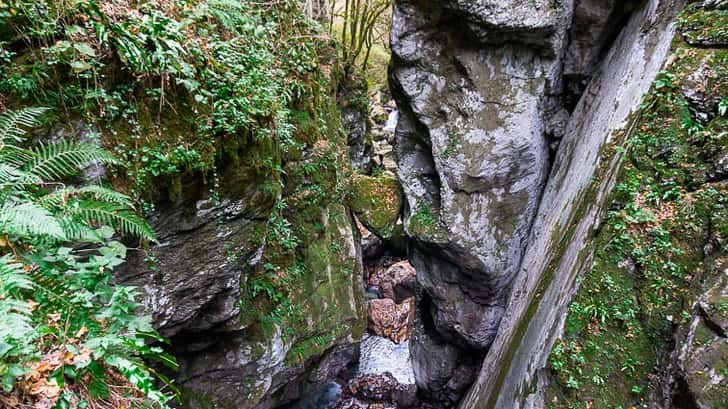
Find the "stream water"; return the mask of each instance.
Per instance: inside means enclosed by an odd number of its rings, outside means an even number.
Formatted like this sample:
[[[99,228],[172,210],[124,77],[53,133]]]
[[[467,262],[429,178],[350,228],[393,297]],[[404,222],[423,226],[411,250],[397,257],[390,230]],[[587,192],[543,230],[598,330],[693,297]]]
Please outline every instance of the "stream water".
[[[334,409],[375,408],[396,409],[400,407],[412,408],[416,404],[414,383],[415,379],[409,349],[409,340],[396,337],[390,338],[384,337],[382,326],[394,326],[403,324],[397,317],[397,308],[390,310],[385,307],[380,307],[385,309],[373,313],[368,307],[370,327],[362,337],[357,361],[352,363],[337,379],[327,382],[317,390],[308,394],[294,404],[288,409]],[[396,303],[407,303],[402,298],[391,295],[393,286],[403,285],[404,276],[408,275],[410,279],[408,294],[414,295],[414,270],[407,260],[402,259],[403,254],[393,254],[386,243],[377,238],[362,225],[357,223],[361,234],[365,257],[364,289],[368,303],[379,298],[390,298]],[[373,132],[392,135],[395,131],[399,116],[398,110],[394,109],[388,113],[386,122],[377,124]],[[402,407],[397,401],[402,401],[402,393],[410,396]],[[390,286],[390,295],[386,296],[382,286],[386,283]],[[387,396],[383,399],[372,399],[373,395]],[[412,323],[410,320],[404,327],[411,327]],[[372,325],[380,327],[374,331]],[[397,343],[393,339],[402,341]]]
[[[403,342],[399,344],[393,342],[387,338],[369,334],[365,334],[361,342],[359,362],[355,370],[355,375],[378,374],[389,372],[402,384],[413,384],[415,383],[409,349],[409,342]]]

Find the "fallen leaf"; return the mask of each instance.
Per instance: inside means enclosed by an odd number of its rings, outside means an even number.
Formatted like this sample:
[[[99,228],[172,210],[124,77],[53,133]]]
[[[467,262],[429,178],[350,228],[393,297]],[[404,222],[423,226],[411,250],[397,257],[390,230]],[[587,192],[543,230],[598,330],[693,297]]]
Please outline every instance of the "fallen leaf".
[[[88,328],[85,326],[84,326],[80,328],[75,335],[75,338],[80,338],[87,333],[88,333]]]

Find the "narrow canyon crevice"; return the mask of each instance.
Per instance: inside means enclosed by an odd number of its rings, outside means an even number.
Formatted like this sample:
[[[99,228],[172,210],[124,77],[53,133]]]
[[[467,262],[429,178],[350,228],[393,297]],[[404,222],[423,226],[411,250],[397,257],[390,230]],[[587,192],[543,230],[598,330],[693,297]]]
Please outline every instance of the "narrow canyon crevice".
[[[576,105],[595,70],[625,24],[635,4],[627,1],[521,4],[517,2],[473,4],[453,1],[435,5],[414,0],[396,2],[393,21],[390,85],[401,113],[396,135],[398,173],[409,209],[404,223],[411,238],[410,255],[418,271],[418,297],[420,314],[413,345],[413,356],[419,391],[444,407],[455,406],[479,369],[479,360],[470,357],[483,357],[496,336],[541,198],[549,170],[562,165],[555,155]],[[430,223],[422,227],[421,219]]]

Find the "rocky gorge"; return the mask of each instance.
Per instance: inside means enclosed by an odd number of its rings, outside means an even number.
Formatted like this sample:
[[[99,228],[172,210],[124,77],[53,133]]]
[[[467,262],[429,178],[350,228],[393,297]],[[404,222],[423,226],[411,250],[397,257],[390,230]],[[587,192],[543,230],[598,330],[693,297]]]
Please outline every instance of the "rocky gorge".
[[[229,176],[251,185],[208,209],[203,200],[194,204],[198,220],[174,234],[157,249],[161,264],[176,265],[186,252],[184,230],[200,238],[206,222],[221,217],[243,222],[209,232],[224,239],[196,259],[217,267],[208,274],[188,262],[190,276],[177,273],[178,283],[166,281],[162,288],[144,285],[159,326],[181,349],[181,384],[193,392],[190,407],[317,407],[355,408],[402,407],[520,408],[555,407],[576,402],[602,402],[586,388],[583,398],[548,361],[564,330],[565,319],[583,278],[594,262],[594,246],[627,160],[615,147],[630,139],[653,82],[675,62],[681,47],[709,47],[719,61],[725,52],[712,31],[704,40],[691,41],[691,25],[677,21],[686,5],[678,1],[532,1],[488,2],[398,0],[393,7],[391,43],[390,86],[399,111],[394,137],[370,141],[373,125],[363,107],[348,105],[353,89],[338,94],[352,168],[351,200],[329,203],[316,218],[295,222],[297,209],[286,209],[296,228],[323,221],[323,237],[304,244],[312,259],[305,282],[316,285],[290,301],[292,307],[303,305],[306,330],[297,329],[289,336],[275,323],[267,336],[245,323],[232,325],[230,318],[241,316],[238,288],[247,266],[261,265],[269,244],[259,248],[238,241],[268,219],[265,198],[254,193],[259,182],[235,169]],[[718,408],[727,382],[720,369],[725,361],[725,333],[718,330],[709,353],[688,346],[700,318],[692,318],[662,337],[677,337],[657,355],[681,355],[680,363],[644,368],[646,386],[637,393],[628,385],[611,397],[617,405]],[[689,112],[714,119],[725,88],[719,74],[708,74],[694,100],[707,101]],[[698,311],[720,311],[720,296],[699,294],[725,294],[725,280],[712,284],[722,273],[719,261],[712,276],[692,291],[701,300],[719,298]],[[684,377],[687,365],[710,367],[713,401],[706,402],[698,392],[685,393],[698,378]],[[722,30],[726,5],[690,3],[693,14],[717,15],[694,30]],[[224,247],[245,248],[243,271],[209,259]],[[324,258],[313,249],[340,247],[340,261]],[[376,366],[382,356],[406,356],[402,364]],[[344,280],[332,278],[341,267],[350,271]],[[324,154],[315,147],[306,162]],[[384,167],[385,175],[372,176],[374,167]],[[168,212],[159,228],[171,225]],[[699,364],[685,357],[696,353]],[[596,375],[611,380],[609,372]]]
[[[87,78],[74,70],[75,82],[103,84],[83,101],[105,98],[99,107],[54,114],[54,124],[65,117],[70,126],[49,126],[37,139],[78,135],[114,152],[126,164],[85,171],[87,179],[100,179],[140,201],[157,241],[124,240],[130,249],[124,264],[114,268],[114,282],[136,288],[155,329],[169,341],[154,343],[176,358],[177,370],[160,369],[181,392],[173,407],[196,409],[528,409],[588,408],[728,409],[728,1],[716,0],[396,0],[391,4],[388,88],[375,94],[340,59],[340,44],[293,1],[263,3],[214,1],[159,5],[163,13],[126,2],[108,2],[94,9],[118,31],[137,20],[180,30],[174,41],[200,37],[197,49],[214,51],[170,73],[137,72],[120,43],[105,41],[97,26],[88,42],[100,50],[68,46],[73,56],[108,58]],[[0,27],[0,59],[33,72],[60,43],[42,49],[15,28],[13,36]],[[3,66],[0,73],[14,80],[0,81],[0,109],[44,103],[61,83],[41,82],[32,93]],[[136,28],[153,44],[152,27]],[[254,102],[265,106],[242,115]],[[77,96],[60,93],[64,104]],[[75,16],[79,27],[91,20]]]

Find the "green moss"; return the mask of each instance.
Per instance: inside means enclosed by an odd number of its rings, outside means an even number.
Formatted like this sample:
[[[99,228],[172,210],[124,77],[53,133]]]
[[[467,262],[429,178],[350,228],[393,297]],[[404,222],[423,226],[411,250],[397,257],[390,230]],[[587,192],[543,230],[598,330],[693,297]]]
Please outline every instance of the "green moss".
[[[676,328],[685,328],[691,315],[689,311],[697,296],[703,292],[702,283],[716,271],[714,258],[705,259],[704,248],[711,226],[720,225],[728,206],[728,190],[723,185],[710,183],[715,160],[725,153],[725,119],[717,117],[707,127],[694,118],[680,90],[699,64],[707,63],[714,72],[724,72],[728,66],[723,50],[694,49],[683,43],[677,43],[675,59],[669,69],[659,75],[620,151],[625,152],[604,225],[590,244],[596,253],[593,266],[581,280],[580,287],[568,311],[563,338],[556,343],[549,358],[549,367],[557,382],[546,394],[552,408],[583,407],[586,401],[599,408],[622,408],[640,405],[649,394],[656,391],[665,362],[669,362]],[[717,75],[710,79],[708,90],[719,99],[728,95],[728,77]],[[715,334],[696,334],[696,340],[707,343]],[[720,249],[719,259],[726,256],[726,249]]]
[[[376,177],[360,175],[354,175],[352,183],[349,204],[351,208],[359,217],[361,222],[375,234],[383,238],[391,238],[398,221],[402,205],[399,183],[396,178],[385,176]]]
[[[728,10],[704,10],[699,3],[694,3],[686,8],[678,22],[678,27],[686,41],[692,44],[719,45],[728,45]]]
[[[428,236],[434,234],[436,227],[436,221],[430,209],[427,205],[420,205],[414,212],[410,218],[409,224],[407,229],[408,233],[423,236]]]

